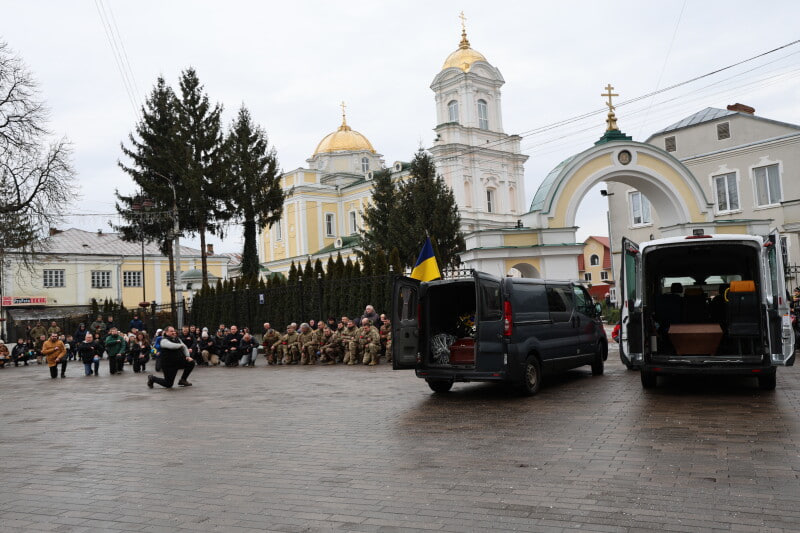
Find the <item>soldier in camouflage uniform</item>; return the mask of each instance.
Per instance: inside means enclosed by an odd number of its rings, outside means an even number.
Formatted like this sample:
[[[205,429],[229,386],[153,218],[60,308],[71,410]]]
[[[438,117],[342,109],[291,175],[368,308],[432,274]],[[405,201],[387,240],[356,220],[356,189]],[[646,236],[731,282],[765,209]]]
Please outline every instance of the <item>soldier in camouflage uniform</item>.
[[[358,330],[358,334],[356,340],[357,349],[356,356],[356,361],[360,356],[362,364],[373,366],[378,364],[380,352],[380,335],[378,329],[372,325],[371,319],[364,317],[361,322],[363,326]]]
[[[278,356],[281,358],[282,364],[298,364],[300,355],[299,352],[299,344],[298,340],[299,336],[295,330],[294,325],[288,325],[287,331],[273,347],[277,349]]]
[[[335,354],[329,354],[328,349],[333,338],[333,333],[327,325],[323,323],[322,328],[318,330],[320,332],[319,337],[320,349],[319,347],[320,359],[320,363],[324,362],[328,364],[335,364]]]
[[[276,349],[272,347],[280,340],[280,335],[276,330],[272,329],[270,323],[268,322],[263,324],[264,330],[263,343],[264,351],[269,365],[276,365]]]
[[[318,347],[317,336],[316,332],[311,329],[308,323],[302,323],[300,327],[300,333],[298,338],[301,357],[301,365],[316,365],[316,356]]]
[[[358,329],[352,319],[347,319],[345,322],[346,326],[340,332],[341,341],[344,348],[344,356],[343,363],[350,365],[356,365],[357,358],[356,360],[358,348],[356,340],[358,333]]]
[[[329,365],[342,361],[344,350],[341,333],[344,327],[342,323],[338,323],[336,331],[333,331],[327,328],[331,333],[323,350],[328,361]]]
[[[392,362],[392,355],[391,351],[392,337],[391,322],[385,315],[381,315],[383,324],[381,326],[379,332],[380,333],[382,349],[385,354],[387,364]]]

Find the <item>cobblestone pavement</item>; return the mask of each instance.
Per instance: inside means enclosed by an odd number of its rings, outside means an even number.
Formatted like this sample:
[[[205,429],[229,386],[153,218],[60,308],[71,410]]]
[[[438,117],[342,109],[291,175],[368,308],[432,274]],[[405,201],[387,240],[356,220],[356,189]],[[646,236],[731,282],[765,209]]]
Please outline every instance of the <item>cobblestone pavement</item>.
[[[594,531],[799,531],[800,526],[800,369],[779,369],[777,391],[761,392],[753,381],[724,379],[673,379],[646,393],[641,389],[637,372],[626,371],[612,352],[603,377],[591,377],[588,366],[548,380],[538,396],[526,399],[493,384],[457,384],[450,394],[435,395],[409,371],[393,371],[388,367],[273,367],[196,369],[192,388],[147,390],[144,375],[108,376],[105,361],[99,377],[84,377],[79,364],[70,365],[67,379],[50,380],[46,366],[0,369],[0,531],[357,531],[441,530]]]

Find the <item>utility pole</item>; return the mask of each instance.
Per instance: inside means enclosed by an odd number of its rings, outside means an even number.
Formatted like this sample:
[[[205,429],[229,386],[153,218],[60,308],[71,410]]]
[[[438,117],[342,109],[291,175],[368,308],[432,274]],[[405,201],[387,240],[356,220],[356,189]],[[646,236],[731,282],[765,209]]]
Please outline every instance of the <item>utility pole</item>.
[[[177,195],[175,185],[171,179],[157,172],[153,171],[154,174],[166,180],[169,184],[173,193],[173,204],[172,208],[173,214],[173,250],[175,261],[175,270],[172,281],[175,287],[177,312],[176,320],[178,331],[183,327],[183,291],[181,285],[181,267],[179,214],[177,202]]]

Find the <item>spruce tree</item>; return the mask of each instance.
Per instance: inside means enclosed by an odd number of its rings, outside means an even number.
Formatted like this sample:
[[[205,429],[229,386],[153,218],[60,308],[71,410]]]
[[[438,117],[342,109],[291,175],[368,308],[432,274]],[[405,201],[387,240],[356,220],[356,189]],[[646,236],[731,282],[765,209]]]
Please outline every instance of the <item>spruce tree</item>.
[[[397,208],[396,197],[396,188],[392,182],[391,169],[384,169],[373,173],[373,185],[371,203],[364,209],[363,218],[364,223],[360,235],[362,254],[371,255],[380,249],[387,250],[391,248],[396,237],[391,231],[397,228],[392,226],[391,222],[394,217]]]
[[[281,186],[277,157],[274,148],[269,147],[266,134],[260,127],[252,122],[250,112],[243,105],[231,127],[225,142],[224,161],[228,174],[227,187],[235,193],[226,197],[226,203],[235,220],[240,221],[243,226],[244,246],[242,262],[242,276],[253,279],[259,275],[259,264],[256,245],[258,232],[271,226],[280,219],[283,209],[284,193]]]

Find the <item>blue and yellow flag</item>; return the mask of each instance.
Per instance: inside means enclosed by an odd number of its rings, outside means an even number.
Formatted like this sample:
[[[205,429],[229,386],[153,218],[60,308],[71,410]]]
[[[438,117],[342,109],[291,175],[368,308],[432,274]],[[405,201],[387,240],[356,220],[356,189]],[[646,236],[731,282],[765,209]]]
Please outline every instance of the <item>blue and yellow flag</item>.
[[[420,253],[416,263],[411,273],[410,277],[424,282],[441,278],[441,276],[430,239],[428,236]]]

